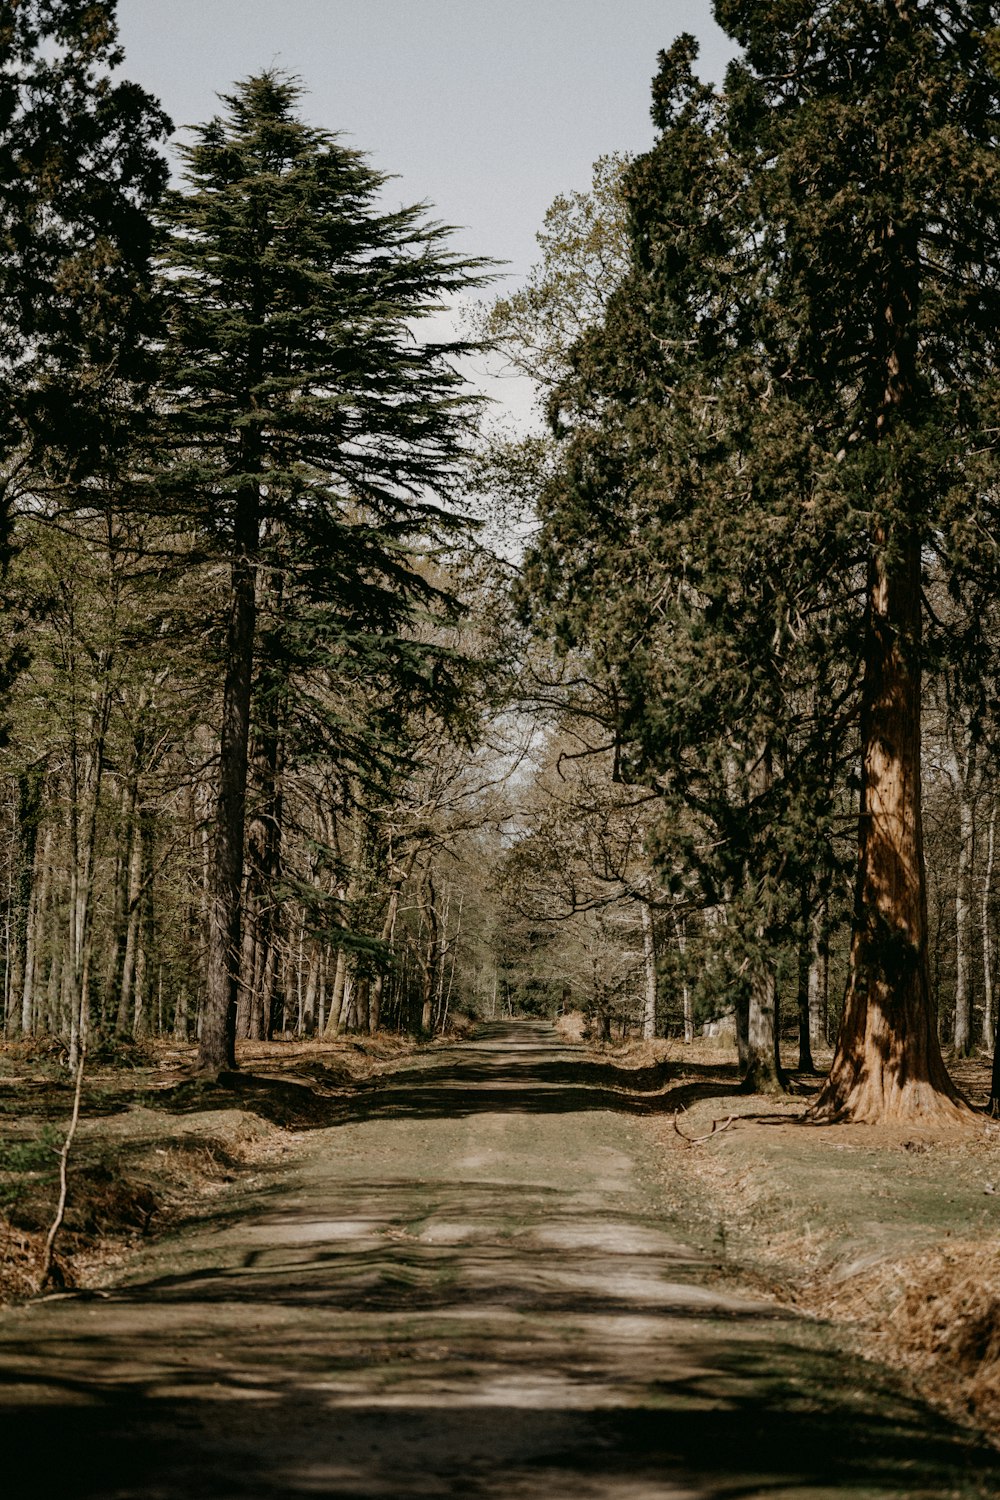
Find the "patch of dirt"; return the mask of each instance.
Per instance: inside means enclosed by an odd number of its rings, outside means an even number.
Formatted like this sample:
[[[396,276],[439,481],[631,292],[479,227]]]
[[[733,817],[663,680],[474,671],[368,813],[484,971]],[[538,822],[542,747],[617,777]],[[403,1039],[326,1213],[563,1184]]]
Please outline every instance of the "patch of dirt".
[[[965,1129],[891,1126],[814,1126],[804,1123],[802,1098],[719,1095],[694,1099],[678,1120],[647,1122],[658,1142],[664,1191],[716,1258],[715,1273],[719,1281],[740,1285],[817,1318],[856,1328],[858,1352],[886,1364],[909,1367],[924,1395],[946,1410],[995,1432],[1000,1414],[1000,1127],[983,1118]],[[989,1065],[980,1059],[961,1065],[961,1086],[973,1103],[988,1097]],[[673,1090],[683,1088],[685,1064],[678,1057]],[[707,1136],[696,1146],[681,1138],[678,1128],[688,1137]]]

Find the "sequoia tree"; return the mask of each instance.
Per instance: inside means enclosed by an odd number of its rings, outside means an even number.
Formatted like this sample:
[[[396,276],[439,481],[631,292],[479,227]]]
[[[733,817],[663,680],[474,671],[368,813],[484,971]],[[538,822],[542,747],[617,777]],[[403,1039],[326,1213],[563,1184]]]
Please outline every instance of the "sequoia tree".
[[[861,805],[859,859],[848,990],[836,1059],[815,1111],[818,1116],[860,1120],[958,1114],[963,1107],[940,1059],[928,987],[925,877],[921,819],[921,677],[924,666],[922,568],[931,548],[955,587],[961,581],[970,535],[986,523],[987,464],[996,457],[994,401],[1000,340],[1000,171],[997,154],[1000,101],[995,4],[905,0],[838,0],[832,5],[717,0],[717,16],[746,51],[727,78],[731,140],[747,166],[760,255],[771,278],[773,302],[786,322],[789,378],[819,386],[835,401],[823,439],[827,466],[838,468],[845,546],[855,545],[864,571],[865,608],[860,715]]]
[[[693,40],[684,37],[663,57],[653,96],[658,145],[628,171],[632,270],[609,300],[602,326],[578,342],[571,372],[550,403],[562,454],[541,498],[541,523],[524,579],[535,624],[599,662],[619,693],[623,768],[698,819],[689,857],[740,920],[739,966],[766,995],[769,947],[791,929],[801,886],[837,869],[828,855],[844,814],[852,749],[860,775],[860,838],[848,993],[836,1063],[816,1109],[821,1118],[876,1119],[962,1112],[939,1053],[929,992],[920,788],[920,683],[928,656],[921,571],[929,558],[953,591],[999,578],[994,509],[1000,291],[997,34],[995,5],[718,0],[715,13],[745,51],[719,96],[692,75]],[[935,652],[955,649],[936,626]]]
[[[415,553],[458,525],[441,504],[455,475],[473,405],[452,362],[462,346],[421,339],[414,324],[460,290],[479,282],[481,266],[447,251],[447,230],[426,220],[420,205],[383,213],[376,203],[385,179],[359,154],[296,116],[301,90],[294,81],[272,72],[247,79],[224,99],[225,113],[199,128],[185,154],[187,190],[171,199],[163,282],[170,309],[166,399],[171,455],[159,502],[198,533],[204,558],[229,570],[229,603],[218,651],[223,695],[214,857],[210,877],[207,994],[199,1064],[208,1072],[234,1066],[248,755],[260,607],[281,610],[282,629],[270,631],[315,678],[328,660],[350,658],[361,676],[391,655],[405,672],[432,674],[432,664],[404,639],[416,612],[443,597],[415,564]],[[265,662],[259,677],[262,741],[274,742],[274,715],[292,664],[276,675]]]

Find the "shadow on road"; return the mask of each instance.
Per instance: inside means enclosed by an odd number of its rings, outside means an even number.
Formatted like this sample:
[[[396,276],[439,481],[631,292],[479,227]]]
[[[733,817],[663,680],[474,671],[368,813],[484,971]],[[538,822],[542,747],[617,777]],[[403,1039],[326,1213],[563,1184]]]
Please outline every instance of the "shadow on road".
[[[797,1346],[773,1340],[753,1349],[719,1338],[710,1350],[712,1379],[689,1373],[661,1383],[641,1409],[616,1410],[579,1403],[526,1405],[462,1398],[461,1384],[445,1398],[406,1400],[370,1407],[338,1406],[304,1374],[296,1381],[284,1380],[268,1346],[257,1351],[264,1364],[206,1387],[204,1379],[178,1368],[147,1388],[106,1380],[98,1385],[67,1382],[61,1398],[49,1404],[7,1407],[0,1422],[7,1492],[21,1500],[124,1500],[142,1495],[147,1500],[248,1500],[326,1496],[351,1499],[463,1496],[473,1500],[665,1500],[681,1496],[736,1500],[740,1497],[919,1497],[996,1496],[996,1455],[896,1391],[874,1387],[870,1369],[864,1372],[864,1395],[833,1356],[805,1358]]]
[[[996,1495],[996,1452],[913,1397],[892,1375],[835,1346],[831,1332],[774,1304],[734,1296],[713,1278],[714,1248],[677,1238],[695,1231],[671,1221],[635,1166],[621,1121],[593,1112],[673,1108],[680,1088],[736,1092],[737,1083],[715,1075],[642,1088],[533,1027],[445,1047],[348,1098],[305,1082],[238,1076],[239,1098],[302,1110],[299,1091],[312,1102],[295,1123],[348,1125],[312,1152],[292,1179],[275,1173],[240,1219],[224,1208],[194,1236],[155,1252],[142,1278],[102,1296],[36,1304],[0,1330],[0,1446],[5,1493],[22,1500],[296,1500],[321,1496],[347,1500],[766,1500],[985,1500]]]
[[[274,1076],[241,1072],[224,1075],[219,1083],[185,1082],[146,1101],[155,1107],[181,1113],[238,1105],[280,1125],[297,1129],[324,1128],[362,1120],[458,1118],[484,1113],[573,1113],[606,1110],[635,1115],[675,1112],[701,1099],[740,1095],[739,1081],[733,1066],[678,1063],[631,1069],[590,1056],[562,1043],[552,1028],[538,1023],[487,1023],[480,1027],[474,1039],[456,1046],[442,1046],[387,1075],[345,1089],[342,1077],[327,1072],[321,1061],[299,1069],[299,1075]]]

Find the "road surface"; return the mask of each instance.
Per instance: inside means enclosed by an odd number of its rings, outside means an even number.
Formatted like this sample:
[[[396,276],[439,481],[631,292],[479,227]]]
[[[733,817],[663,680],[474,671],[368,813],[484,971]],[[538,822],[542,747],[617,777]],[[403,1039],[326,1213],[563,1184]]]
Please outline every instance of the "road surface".
[[[237,1212],[227,1201],[209,1225],[150,1246],[111,1296],[40,1302],[0,1318],[0,1481],[10,1500],[63,1496],[68,1500],[297,1500],[301,1497],[466,1497],[476,1500],[719,1500],[1000,1495],[995,1453],[930,1412],[878,1368],[858,1362],[829,1329],[712,1285],[711,1250],[694,1246],[660,1201],[652,1142],[643,1123],[589,1081],[580,1055],[544,1026],[514,1023],[484,1029],[475,1040],[425,1053],[359,1102],[342,1125],[309,1133],[296,1164]]]

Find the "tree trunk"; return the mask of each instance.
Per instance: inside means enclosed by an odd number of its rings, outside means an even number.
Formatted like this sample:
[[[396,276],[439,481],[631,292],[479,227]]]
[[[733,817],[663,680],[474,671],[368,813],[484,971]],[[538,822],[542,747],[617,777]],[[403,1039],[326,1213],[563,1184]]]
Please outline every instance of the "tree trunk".
[[[640,900],[640,910],[642,922],[645,988],[642,1022],[642,1039],[652,1040],[656,1037],[657,986],[657,969],[654,926],[652,910],[648,901]]]
[[[741,987],[734,1004],[734,1015],[738,1066],[742,1074],[746,1072],[750,1065],[751,1056],[750,1045],[750,997],[748,989]]]
[[[675,906],[672,911],[673,921],[681,969],[681,990],[683,1035],[686,1046],[694,1042],[694,1016],[691,992],[686,965],[687,941],[686,918]]]
[[[22,1001],[28,968],[30,915],[35,885],[37,844],[46,774],[45,763],[37,763],[17,776],[17,827],[12,849],[12,884],[8,938],[8,970],[6,978],[7,1006],[6,1026],[8,1034],[13,1034],[23,1019]]]
[[[319,940],[312,936],[309,941],[306,980],[303,993],[299,1029],[300,1035],[311,1037],[316,1034],[317,1026],[316,1010],[321,959]]]
[[[812,1112],[815,1118],[875,1121],[965,1117],[966,1109],[943,1064],[934,1025],[927,966],[927,908],[922,833],[920,763],[920,710],[921,562],[919,536],[913,531],[892,539],[879,528],[874,538],[874,554],[870,569],[865,664],[861,709],[862,778],[859,855],[848,986],[841,1031],[830,1075]]]
[[[334,1036],[339,1034],[341,1022],[341,1010],[347,975],[347,962],[345,949],[342,947],[337,949],[336,956],[333,988],[331,994],[329,1011],[325,1035]]]
[[[423,961],[423,981],[421,994],[422,1000],[420,1023],[420,1031],[425,1034],[430,1032],[432,1024],[434,988],[439,958],[439,919],[436,904],[436,895],[431,874],[428,872],[426,879],[427,899],[425,910],[427,915],[428,929],[426,956]]]
[[[813,907],[810,922],[810,957],[808,983],[809,1027],[810,1049],[814,1060],[816,1051],[827,1046],[829,969],[829,957],[824,935],[826,907],[825,901]]]
[[[153,964],[155,949],[154,866],[156,821],[151,807],[141,807],[139,812],[141,863],[141,881],[138,901],[139,913],[138,940],[136,958],[135,989],[132,1024],[132,1036],[137,1039],[149,1034],[154,1025],[151,1001]]]
[[[198,1070],[213,1074],[236,1067],[235,1046],[240,957],[241,903],[252,672],[256,619],[255,601],[257,516],[256,496],[243,495],[240,502],[238,549],[233,564],[224,678],[219,781],[215,812],[214,858],[209,871],[206,993],[198,1057]]]
[[[987,854],[981,894],[981,908],[983,959],[984,1011],[983,1020],[983,1041],[985,1046],[991,1046],[996,1030],[996,1018],[994,1010],[993,949],[991,922],[991,904],[992,882],[994,868],[997,798],[992,796],[991,801],[987,840]]]
[[[971,800],[971,783],[974,772],[974,752],[969,748],[963,761],[956,752],[952,757],[954,782],[959,802],[959,841],[955,898],[956,944],[956,969],[955,1014],[953,1041],[956,1055],[968,1056],[972,1048],[972,957],[971,953],[972,873],[974,854],[974,811]]]
[[[71,982],[69,1064],[70,1071],[76,1070],[81,1052],[87,1048],[90,1025],[90,979],[93,945],[93,913],[98,821],[103,790],[107,737],[111,711],[110,659],[101,662],[102,681],[101,694],[90,716],[91,739],[82,772],[74,733],[72,768],[70,918],[70,962],[65,976]],[[86,796],[88,802],[86,817],[81,822],[80,805]]]
[[[784,1092],[785,1084],[778,1060],[777,989],[774,968],[769,963],[754,974],[749,995],[747,1036],[747,1054],[742,1088],[747,1092],[756,1093]]]
[[[129,872],[127,889],[126,928],[119,986],[118,1005],[115,1032],[122,1039],[130,1034],[133,1015],[133,1001],[139,941],[140,907],[142,887],[142,853],[140,841],[132,830],[129,838],[128,861]]]
[[[47,909],[49,888],[51,877],[51,850],[53,833],[51,826],[45,829],[40,860],[40,868],[33,882],[34,889],[29,909],[25,945],[23,984],[20,1000],[21,1008],[21,1030],[23,1035],[32,1035],[35,1029],[35,1003],[36,977],[38,969],[38,940]]]
[[[809,890],[804,885],[802,894],[800,927],[798,942],[797,987],[798,1036],[798,1071],[811,1074],[815,1072],[811,1041],[812,1026],[811,999],[813,916]]]
[[[277,964],[274,949],[280,938],[277,887],[280,876],[282,807],[281,769],[282,751],[280,725],[282,692],[268,690],[258,694],[261,722],[255,728],[255,741],[247,775],[253,788],[248,798],[252,808],[246,832],[245,924],[247,929],[242,944],[241,980],[237,1018],[238,1033],[258,1040],[271,1035],[274,1028],[273,993]],[[269,687],[265,673],[264,688]]]

